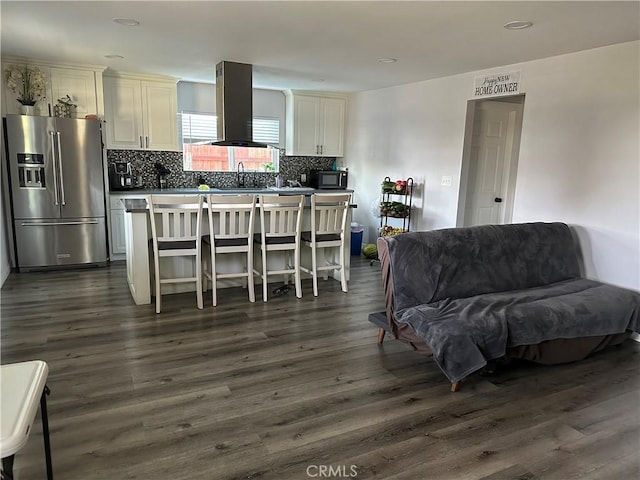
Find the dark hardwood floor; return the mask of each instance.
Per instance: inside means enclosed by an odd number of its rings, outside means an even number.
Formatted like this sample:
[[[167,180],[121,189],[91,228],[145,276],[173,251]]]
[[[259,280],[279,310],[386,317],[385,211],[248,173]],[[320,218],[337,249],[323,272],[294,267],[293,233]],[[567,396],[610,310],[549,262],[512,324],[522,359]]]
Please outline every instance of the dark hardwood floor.
[[[55,480],[134,479],[279,479],[340,478],[375,479],[559,479],[640,479],[640,344],[630,341],[577,363],[552,367],[518,363],[488,378],[475,374],[465,380],[459,393],[449,393],[449,383],[433,362],[389,337],[381,348],[376,343],[376,329],[367,320],[368,313],[384,309],[378,267],[355,259],[348,295],[341,292],[339,281],[320,282],[320,297],[313,298],[310,281],[303,282],[304,298],[298,300],[292,292],[263,304],[259,287],[256,304],[250,304],[243,289],[225,289],[215,310],[207,294],[204,311],[197,310],[193,293],[163,296],[163,313],[156,315],[153,306],[134,306],[128,291],[123,264],[100,269],[10,275],[1,292],[1,363],[41,359],[49,364],[49,413]],[[27,446],[16,455],[15,468],[19,480],[45,479],[42,433],[38,415]]]

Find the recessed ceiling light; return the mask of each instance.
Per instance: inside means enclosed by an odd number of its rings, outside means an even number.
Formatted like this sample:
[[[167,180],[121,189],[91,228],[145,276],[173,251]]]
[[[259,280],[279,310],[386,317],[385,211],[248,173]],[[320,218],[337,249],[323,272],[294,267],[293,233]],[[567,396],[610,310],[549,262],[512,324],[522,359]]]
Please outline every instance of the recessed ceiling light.
[[[116,54],[108,54],[103,56],[106,58],[111,59],[124,59],[124,56]]]
[[[382,58],[378,59],[378,62],[383,63],[393,63],[397,62],[397,59],[393,58]]]
[[[114,22],[124,26],[136,26],[140,25],[140,22],[134,19],[120,18],[114,18],[113,20]]]
[[[516,30],[528,28],[532,26],[534,22],[528,21],[512,21],[505,23],[503,26],[505,29]]]

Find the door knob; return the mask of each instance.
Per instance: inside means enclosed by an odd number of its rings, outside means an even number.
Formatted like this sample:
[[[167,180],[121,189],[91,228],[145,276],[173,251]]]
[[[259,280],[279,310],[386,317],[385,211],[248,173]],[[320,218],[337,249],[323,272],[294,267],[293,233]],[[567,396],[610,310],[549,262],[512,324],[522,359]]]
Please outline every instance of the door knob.
[[[503,199],[499,197],[495,197],[497,198],[494,198],[494,202],[496,203],[500,203],[504,200]]]

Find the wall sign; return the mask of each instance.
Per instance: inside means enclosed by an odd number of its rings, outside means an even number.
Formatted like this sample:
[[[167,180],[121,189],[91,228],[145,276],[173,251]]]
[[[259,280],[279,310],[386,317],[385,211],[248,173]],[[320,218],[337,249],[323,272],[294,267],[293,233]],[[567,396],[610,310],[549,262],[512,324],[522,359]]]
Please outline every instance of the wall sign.
[[[511,95],[517,95],[520,91],[520,81],[521,71],[509,72],[476,77],[474,84],[473,98],[480,98],[500,96]]]

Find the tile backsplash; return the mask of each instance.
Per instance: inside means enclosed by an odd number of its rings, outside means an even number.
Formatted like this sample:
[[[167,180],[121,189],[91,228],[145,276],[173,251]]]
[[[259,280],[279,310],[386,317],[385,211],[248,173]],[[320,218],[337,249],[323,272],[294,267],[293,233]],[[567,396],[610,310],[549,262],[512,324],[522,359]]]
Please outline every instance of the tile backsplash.
[[[107,160],[109,164],[116,162],[130,162],[134,176],[142,178],[142,187],[153,188],[158,188],[158,180],[154,164],[159,163],[166,167],[170,172],[166,177],[168,182],[168,188],[194,187],[198,185],[199,178],[203,178],[208,185],[215,187],[224,187],[235,186],[237,181],[237,174],[233,172],[209,172],[183,171],[183,152],[132,150],[107,150]],[[281,155],[280,160],[280,173],[285,180],[300,181],[302,173],[308,176],[311,169],[327,170],[331,169],[335,159],[330,157],[297,157]],[[262,172],[246,172],[245,177],[245,184],[250,187],[260,187],[275,186],[277,173]]]

